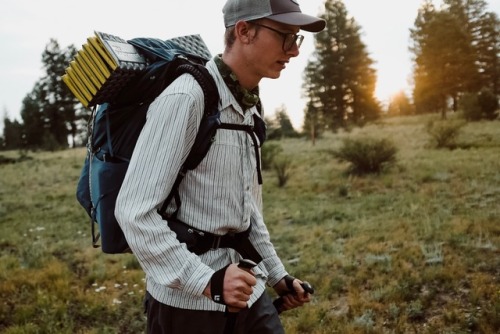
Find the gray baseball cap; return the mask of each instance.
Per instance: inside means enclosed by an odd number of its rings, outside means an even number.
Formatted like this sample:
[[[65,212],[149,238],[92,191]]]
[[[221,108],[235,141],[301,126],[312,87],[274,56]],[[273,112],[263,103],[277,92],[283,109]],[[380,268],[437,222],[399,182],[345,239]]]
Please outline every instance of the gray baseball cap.
[[[317,32],[321,31],[325,28],[326,24],[325,20],[302,13],[297,0],[228,0],[223,8],[224,23],[226,28],[234,25],[239,21],[248,21],[265,18],[278,22],[290,25],[298,26],[303,30],[311,32]]]

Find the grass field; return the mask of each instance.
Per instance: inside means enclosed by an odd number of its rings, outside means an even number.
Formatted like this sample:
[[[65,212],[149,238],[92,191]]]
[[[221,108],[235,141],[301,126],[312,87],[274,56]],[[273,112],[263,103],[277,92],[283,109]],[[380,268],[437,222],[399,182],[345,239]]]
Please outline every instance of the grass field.
[[[430,116],[383,119],[375,124],[336,134],[327,134],[314,145],[303,139],[288,139],[278,142],[292,162],[290,178],[284,187],[278,187],[277,175],[271,170],[264,172],[265,216],[275,245],[290,273],[310,282],[316,290],[312,303],[300,309],[284,313],[282,319],[288,333],[500,333],[500,121],[469,123],[460,130],[458,150],[435,149],[424,127]],[[145,325],[142,306],[145,285],[142,272],[132,255],[104,255],[91,246],[90,227],[84,212],[75,200],[75,188],[85,153],[83,148],[51,153],[31,153],[20,162],[0,165],[0,333],[143,333]],[[331,152],[346,138],[386,138],[392,140],[398,149],[396,165],[379,175],[355,176],[347,174],[348,163],[336,161]],[[17,151],[0,154],[17,158]]]

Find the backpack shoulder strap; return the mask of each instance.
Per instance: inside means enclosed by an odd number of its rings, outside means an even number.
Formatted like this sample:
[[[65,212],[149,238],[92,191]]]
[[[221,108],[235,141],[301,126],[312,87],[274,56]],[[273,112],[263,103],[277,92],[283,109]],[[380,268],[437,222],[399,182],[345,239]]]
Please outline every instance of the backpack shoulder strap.
[[[178,67],[179,73],[189,73],[195,78],[203,90],[204,98],[204,112],[195,141],[189,154],[180,172],[184,173],[188,170],[195,169],[204,158],[209,150],[217,129],[220,125],[219,96],[218,89],[214,79],[205,66],[193,63],[187,63]]]
[[[188,73],[192,75],[196,80],[202,89],[204,95],[205,115],[211,115],[217,112],[218,108],[219,98],[218,90],[214,79],[205,66],[197,63],[187,62],[183,64],[178,66],[176,70],[176,77],[180,76],[181,74]]]
[[[173,216],[177,215],[177,211],[180,207],[180,199],[178,193],[178,188],[187,171],[196,168],[206,155],[210,147],[218,127],[220,125],[219,96],[217,87],[215,81],[212,76],[204,65],[187,62],[179,66],[176,70],[176,77],[182,74],[187,73],[191,74],[202,88],[204,96],[204,112],[198,132],[191,150],[179,172],[168,196],[158,211],[163,217],[169,204],[175,198],[177,209]]]

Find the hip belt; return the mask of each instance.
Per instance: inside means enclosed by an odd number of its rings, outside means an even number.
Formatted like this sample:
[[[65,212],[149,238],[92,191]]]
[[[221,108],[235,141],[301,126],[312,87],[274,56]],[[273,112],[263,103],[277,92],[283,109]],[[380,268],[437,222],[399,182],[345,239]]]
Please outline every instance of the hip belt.
[[[171,230],[176,233],[177,238],[181,243],[185,243],[188,250],[198,255],[205,253],[210,250],[221,248],[230,248],[235,250],[245,259],[249,259],[257,263],[261,262],[262,258],[249,239],[249,235],[251,230],[251,226],[245,231],[238,233],[229,233],[221,236],[196,229],[176,219],[168,219],[167,222]]]

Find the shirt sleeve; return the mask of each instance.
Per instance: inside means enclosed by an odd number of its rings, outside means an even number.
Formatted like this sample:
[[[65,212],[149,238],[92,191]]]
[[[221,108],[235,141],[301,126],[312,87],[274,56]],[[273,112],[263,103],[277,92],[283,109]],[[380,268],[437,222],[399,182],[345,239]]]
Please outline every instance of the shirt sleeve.
[[[273,286],[279,282],[282,278],[288,274],[282,262],[278,256],[274,247],[270,239],[270,235],[263,219],[258,203],[255,203],[252,211],[251,220],[252,228],[250,236],[250,240],[263,259],[262,263],[268,275],[267,282],[269,286]]]
[[[149,107],[147,119],[137,143],[117,199],[115,215],[122,229],[131,249],[149,278],[159,284],[195,295],[201,295],[214,271],[202,262],[198,256],[188,251],[185,244],[181,244],[157,211],[170,192],[181,165],[193,144],[203,113],[203,93],[200,86],[191,78],[184,75],[168,87]]]

